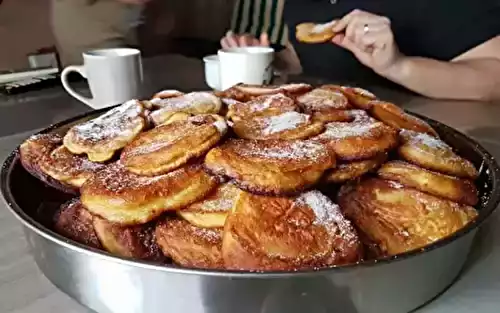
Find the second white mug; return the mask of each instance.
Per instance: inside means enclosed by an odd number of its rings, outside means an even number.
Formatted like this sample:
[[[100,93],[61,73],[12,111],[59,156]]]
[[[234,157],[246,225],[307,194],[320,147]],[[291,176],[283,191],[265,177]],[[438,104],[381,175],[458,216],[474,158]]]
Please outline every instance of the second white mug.
[[[103,108],[122,103],[132,99],[139,98],[141,95],[143,79],[143,71],[142,67],[141,54],[139,50],[130,48],[113,48],[90,51],[83,54],[84,66],[69,66],[64,69],[61,74],[61,80],[64,87],[68,93],[77,99],[95,109]],[[76,72],[86,78],[88,82],[92,96],[92,98],[88,98],[75,91],[70,85],[68,81],[68,74],[71,72]]]
[[[274,49],[267,47],[238,47],[240,48],[222,49],[218,51],[220,84],[220,89],[224,90],[238,83],[255,84],[269,84],[271,81],[273,72],[272,65],[274,58]]]

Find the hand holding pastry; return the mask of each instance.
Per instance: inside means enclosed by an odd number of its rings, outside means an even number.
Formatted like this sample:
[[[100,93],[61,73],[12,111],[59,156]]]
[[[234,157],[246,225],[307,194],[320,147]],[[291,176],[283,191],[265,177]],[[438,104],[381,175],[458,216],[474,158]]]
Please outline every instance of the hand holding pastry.
[[[384,76],[386,72],[399,62],[402,56],[394,39],[390,21],[387,17],[380,16],[363,11],[358,10],[354,10],[333,24],[332,29],[333,33],[343,33],[333,37],[332,42],[352,52],[360,62],[369,67],[379,74]]]

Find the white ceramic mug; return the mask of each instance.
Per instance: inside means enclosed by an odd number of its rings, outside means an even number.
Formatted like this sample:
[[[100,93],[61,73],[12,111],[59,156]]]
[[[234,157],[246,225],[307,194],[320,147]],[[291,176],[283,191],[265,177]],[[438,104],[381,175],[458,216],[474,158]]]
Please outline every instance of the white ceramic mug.
[[[90,51],[83,54],[84,66],[69,66],[64,69],[61,74],[61,80],[64,87],[68,93],[77,99],[95,109],[103,108],[122,103],[141,96],[143,77],[141,54],[139,50],[128,48],[113,48]],[[88,98],[78,93],[69,84],[67,75],[71,72],[76,72],[86,78],[88,82],[92,96],[92,98]]]
[[[273,72],[272,65],[274,58],[274,49],[267,47],[237,47],[239,48],[224,49],[218,50],[220,83],[220,89],[224,90],[238,83],[253,84],[269,84],[271,81]]]
[[[221,91],[220,80],[220,67],[218,55],[208,55],[203,58],[204,64],[205,81],[208,86],[213,89],[217,91]]]

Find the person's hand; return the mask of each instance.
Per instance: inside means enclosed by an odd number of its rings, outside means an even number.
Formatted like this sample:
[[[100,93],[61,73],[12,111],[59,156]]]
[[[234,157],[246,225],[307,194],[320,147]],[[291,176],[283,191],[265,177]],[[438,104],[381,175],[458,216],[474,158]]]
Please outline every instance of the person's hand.
[[[224,37],[219,41],[223,49],[226,49],[238,47],[261,46],[270,46],[269,38],[267,34],[262,34],[258,39],[253,36],[249,34],[238,35],[233,33],[232,31],[228,31]]]
[[[401,60],[402,56],[395,42],[389,18],[358,10],[354,10],[333,24],[332,28],[334,32],[342,34],[333,37],[332,42],[352,52],[361,63],[371,68],[380,75],[384,75],[389,71]]]

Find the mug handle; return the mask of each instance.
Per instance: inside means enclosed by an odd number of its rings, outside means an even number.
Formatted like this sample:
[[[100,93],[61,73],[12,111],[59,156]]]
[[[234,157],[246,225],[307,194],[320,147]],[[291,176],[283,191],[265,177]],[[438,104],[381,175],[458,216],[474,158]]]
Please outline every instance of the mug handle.
[[[70,85],[68,80],[68,76],[71,72],[75,72],[79,73],[82,77],[87,78],[85,72],[84,67],[82,66],[69,66],[65,68],[64,69],[61,74],[61,81],[63,86],[68,93],[75,98],[89,106],[93,107],[93,100],[94,99],[83,96],[74,90]]]

